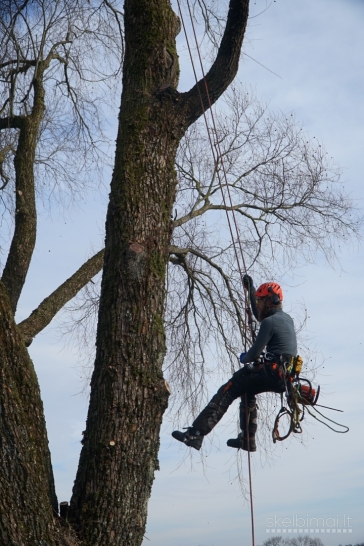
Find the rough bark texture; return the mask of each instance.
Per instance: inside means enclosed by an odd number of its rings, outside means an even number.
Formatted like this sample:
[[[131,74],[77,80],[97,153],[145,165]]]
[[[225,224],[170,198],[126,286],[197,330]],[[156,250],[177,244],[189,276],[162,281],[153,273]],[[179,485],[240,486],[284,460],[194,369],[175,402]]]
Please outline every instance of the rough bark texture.
[[[164,318],[165,272],[172,229],[171,214],[176,188],[174,165],[176,149],[185,129],[203,112],[197,101],[198,92],[196,85],[191,92],[182,96],[177,93],[178,67],[175,40],[180,25],[167,0],[125,0],[125,25],[126,47],[123,77],[123,87],[115,161],[106,225],[105,257],[100,304],[95,367],[91,383],[91,398],[79,466],[70,507],[70,518],[84,543],[100,546],[112,545],[137,546],[142,542],[146,524],[147,506],[155,471],[158,467],[159,432],[163,414],[167,406],[168,392],[162,374],[162,365],[165,352]],[[212,99],[216,100],[236,74],[248,11],[248,0],[232,0],[227,27],[241,29],[230,37],[225,35],[213,74],[215,86]]]
[[[30,546],[42,544],[59,545],[59,536],[52,512],[57,510],[57,501],[55,492],[42,405],[38,383],[32,363],[14,322],[10,304],[4,285],[0,281],[0,470],[0,544],[8,546]]]
[[[97,352],[86,431],[71,506],[71,518],[78,526],[80,535],[87,545],[140,544],[144,534],[148,501],[158,461],[159,435],[162,416],[167,406],[168,392],[161,372],[165,349],[163,321],[165,272],[171,233],[171,212],[175,197],[176,179],[174,161],[178,140],[174,123],[174,90],[177,84],[178,68],[175,39],[179,25],[168,1],[126,0],[125,5],[125,32],[127,36],[119,130],[115,163],[106,226],[105,259],[98,327]]]

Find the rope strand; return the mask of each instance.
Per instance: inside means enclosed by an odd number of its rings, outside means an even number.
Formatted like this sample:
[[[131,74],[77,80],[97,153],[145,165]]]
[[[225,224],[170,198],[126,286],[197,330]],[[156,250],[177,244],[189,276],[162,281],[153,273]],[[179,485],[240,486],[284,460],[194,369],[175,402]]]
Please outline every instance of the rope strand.
[[[215,158],[215,151],[209,128],[198,79],[184,20],[180,4],[180,0],[177,0],[178,7],[185,36],[198,92],[211,148],[222,196],[231,237],[235,255],[242,283],[244,287],[243,278],[243,273],[241,267],[237,248],[236,247],[236,241],[238,242],[241,258],[245,271],[247,271],[239,230],[236,218],[226,172],[225,166],[218,136],[218,133],[212,108],[208,87],[205,75],[197,37],[189,0],[187,0],[187,4],[199,59],[204,84],[214,131],[215,135],[217,149],[217,153]],[[247,434],[249,482],[252,536],[252,546],[255,546],[254,515],[253,503],[252,480],[250,453],[249,434]],[[233,218],[236,236],[234,237],[233,229],[228,212],[228,205],[226,201],[224,190],[218,163],[220,159],[223,175],[230,203],[230,208]],[[248,309],[250,308],[249,296],[244,289],[245,304]],[[245,330],[245,348],[246,346],[246,337],[247,327],[245,314],[244,318]],[[250,324],[252,338],[254,334],[252,325]],[[247,406],[247,398],[245,394],[246,408]],[[248,421],[247,424],[246,430],[248,430]]]

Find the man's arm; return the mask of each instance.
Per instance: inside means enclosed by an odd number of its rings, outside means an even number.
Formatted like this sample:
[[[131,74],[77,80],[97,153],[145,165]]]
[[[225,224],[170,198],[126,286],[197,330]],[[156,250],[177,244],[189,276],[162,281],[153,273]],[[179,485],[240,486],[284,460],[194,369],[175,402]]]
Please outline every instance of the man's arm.
[[[250,293],[250,301],[253,314],[255,318],[255,319],[259,321],[258,314],[258,310],[256,304],[255,293],[255,289],[253,286],[253,290]]]
[[[258,316],[258,312],[256,304],[255,293],[256,291],[254,285],[253,279],[249,275],[245,274],[243,278],[243,283],[244,287],[248,292],[249,297],[252,311],[254,316],[256,320],[259,320]]]
[[[268,317],[262,321],[257,337],[255,341],[243,359],[243,364],[255,361],[260,355],[273,335],[273,323],[271,319],[273,317]]]

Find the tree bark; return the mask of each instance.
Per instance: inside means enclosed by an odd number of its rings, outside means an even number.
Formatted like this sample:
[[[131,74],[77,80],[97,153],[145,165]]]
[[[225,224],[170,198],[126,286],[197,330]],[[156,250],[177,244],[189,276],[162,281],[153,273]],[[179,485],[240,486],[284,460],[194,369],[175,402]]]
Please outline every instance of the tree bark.
[[[5,287],[0,280],[0,469],[0,543],[9,546],[33,546],[41,544],[56,545],[61,544],[59,529],[52,512],[57,512],[57,504],[43,410],[39,388],[34,368],[14,321],[10,303]]]
[[[106,225],[105,261],[101,292],[95,368],[91,384],[91,398],[82,450],[70,508],[70,519],[77,525],[80,536],[86,544],[109,545],[140,544],[144,534],[148,502],[155,471],[158,467],[159,431],[169,394],[162,373],[162,364],[166,348],[163,321],[165,290],[165,272],[169,254],[172,221],[170,217],[176,189],[174,158],[180,136],[174,122],[176,89],[178,78],[178,63],[175,40],[179,23],[167,0],[126,0],[125,8],[126,53],[125,57],[119,131]]]
[[[162,417],[167,405],[169,391],[162,376],[162,365],[165,353],[164,315],[165,273],[173,225],[171,215],[176,191],[175,156],[178,144],[185,130],[202,112],[202,106],[196,105],[197,87],[189,94],[179,95],[176,90],[179,71],[175,40],[180,25],[168,0],[125,0],[125,26],[126,46],[123,77],[123,86],[115,160],[106,225],[105,257],[100,302],[95,367],[91,383],[90,403],[80,460],[71,501],[69,517],[85,544],[99,546],[123,545],[136,546],[142,542],[145,530],[148,501],[158,461],[159,436]],[[248,12],[248,0],[231,0],[231,6],[243,9],[229,11],[228,26],[239,15],[234,28],[240,27],[240,41],[236,42],[238,33],[224,37],[222,50],[210,84],[214,87],[213,101],[217,99],[236,73]]]
[[[36,242],[37,217],[35,193],[34,167],[38,133],[45,109],[43,79],[44,68],[40,62],[38,73],[33,82],[34,98],[34,103],[31,115],[16,118],[17,123],[9,124],[15,126],[19,123],[20,129],[17,149],[14,160],[16,200],[15,221],[15,229],[6,264],[3,272],[2,279],[8,293],[12,310],[14,315],[23,288]],[[1,124],[0,129],[6,128]]]

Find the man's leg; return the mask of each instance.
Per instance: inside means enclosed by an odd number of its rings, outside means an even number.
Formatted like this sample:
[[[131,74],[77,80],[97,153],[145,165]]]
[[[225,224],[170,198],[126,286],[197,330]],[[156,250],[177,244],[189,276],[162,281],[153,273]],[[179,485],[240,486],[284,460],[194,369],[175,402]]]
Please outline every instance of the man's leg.
[[[269,366],[265,365],[263,366],[253,366],[251,372],[250,379],[247,384],[246,394],[242,396],[240,407],[240,427],[242,432],[238,436],[238,438],[228,440],[227,444],[229,447],[240,448],[246,451],[256,452],[255,436],[257,429],[257,410],[255,394],[266,392],[271,392],[282,393],[285,389],[285,385],[283,377],[278,370],[274,370]]]
[[[238,436],[238,438],[228,440],[227,443],[228,446],[251,452],[256,452],[256,447],[255,436],[257,429],[257,413],[256,396],[253,394],[246,394],[241,397],[240,408],[240,428],[242,432]]]
[[[249,375],[248,370],[242,369],[239,382],[234,376],[225,384],[220,388],[208,404],[202,411],[189,428],[185,432],[175,431],[171,434],[175,439],[184,443],[188,446],[199,450],[202,445],[203,437],[209,433],[220,420],[225,413],[232,402],[241,395],[241,380]]]
[[[171,435],[176,439],[184,443],[189,446],[199,450],[202,445],[203,437],[209,433],[220,420],[232,402],[237,398],[246,394],[252,397],[253,395],[265,392],[284,392],[285,388],[283,379],[277,373],[272,371],[268,366],[254,366],[253,370],[247,367],[242,368],[237,372],[233,376],[226,384],[221,387],[206,407],[199,415],[193,423],[192,427],[189,427],[186,432],[174,431]],[[252,410],[251,431],[255,433],[257,425],[256,420],[256,415]]]

